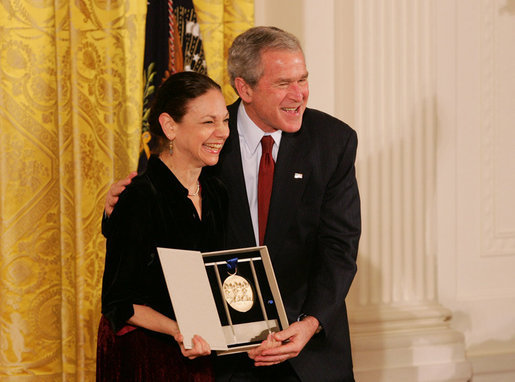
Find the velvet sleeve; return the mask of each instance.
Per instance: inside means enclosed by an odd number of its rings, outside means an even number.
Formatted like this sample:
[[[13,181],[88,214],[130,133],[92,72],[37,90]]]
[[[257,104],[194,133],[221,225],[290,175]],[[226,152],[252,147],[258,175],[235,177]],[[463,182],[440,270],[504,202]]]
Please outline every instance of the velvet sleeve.
[[[110,221],[105,212],[105,210],[102,216],[101,227],[101,231],[104,237],[107,238],[109,237],[110,227]]]
[[[145,305],[149,298],[144,286],[145,271],[154,251],[154,247],[151,241],[152,217],[151,218],[152,195],[148,186],[143,181],[135,182],[123,192],[109,219],[109,234],[106,245],[106,256],[102,290],[102,312],[109,321],[115,332],[122,328],[134,313],[133,304]]]

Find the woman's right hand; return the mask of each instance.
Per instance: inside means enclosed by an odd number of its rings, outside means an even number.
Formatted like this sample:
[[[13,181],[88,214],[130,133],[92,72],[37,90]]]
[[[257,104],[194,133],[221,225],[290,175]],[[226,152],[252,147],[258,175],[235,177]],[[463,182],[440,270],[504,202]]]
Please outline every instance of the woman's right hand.
[[[179,333],[173,336],[180,347],[182,354],[189,359],[192,360],[198,357],[210,355],[211,351],[209,344],[201,337],[195,334],[192,339],[192,349],[185,349],[183,341],[183,336]]]
[[[169,318],[147,306],[134,304],[134,315],[126,322],[132,325],[143,327],[147,329],[172,336],[179,345],[182,353],[186,358],[193,359],[202,356],[210,355],[211,351],[209,344],[200,336],[196,335],[192,338],[192,349],[185,349],[183,342],[184,339],[182,334],[180,333],[178,325],[176,321]]]

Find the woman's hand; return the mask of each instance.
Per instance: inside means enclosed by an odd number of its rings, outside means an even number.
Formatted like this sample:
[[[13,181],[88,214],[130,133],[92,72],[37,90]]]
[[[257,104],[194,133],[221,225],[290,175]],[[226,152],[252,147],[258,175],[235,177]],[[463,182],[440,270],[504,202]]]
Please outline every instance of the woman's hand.
[[[184,347],[182,334],[178,333],[174,337],[180,347],[182,354],[186,357],[191,360],[201,356],[206,356],[210,354],[211,350],[209,345],[201,336],[195,335],[192,339],[192,349],[185,349]]]

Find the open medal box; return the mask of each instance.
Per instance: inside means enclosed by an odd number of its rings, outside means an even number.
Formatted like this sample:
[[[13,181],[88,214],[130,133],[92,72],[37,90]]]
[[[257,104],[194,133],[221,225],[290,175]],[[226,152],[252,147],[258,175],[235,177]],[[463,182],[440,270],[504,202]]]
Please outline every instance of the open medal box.
[[[219,355],[229,354],[246,351],[258,345],[272,332],[277,332],[289,326],[270,258],[266,246],[239,249],[204,253],[192,251],[163,248],[158,248],[158,253],[180,331],[183,335],[185,348],[190,349],[192,337],[196,334],[204,338]]]

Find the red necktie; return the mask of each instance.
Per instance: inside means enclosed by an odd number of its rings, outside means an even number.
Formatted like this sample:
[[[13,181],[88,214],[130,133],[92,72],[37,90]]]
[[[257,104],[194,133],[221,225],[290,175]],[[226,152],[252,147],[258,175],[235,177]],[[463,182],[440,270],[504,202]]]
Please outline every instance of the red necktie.
[[[274,167],[275,166],[272,154],[272,149],[274,142],[273,138],[269,135],[263,137],[261,141],[262,149],[262,154],[260,162],[258,180],[258,215],[259,237],[259,244],[263,246],[267,221],[273,182]]]

